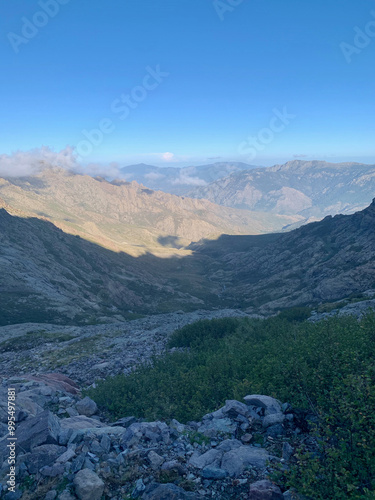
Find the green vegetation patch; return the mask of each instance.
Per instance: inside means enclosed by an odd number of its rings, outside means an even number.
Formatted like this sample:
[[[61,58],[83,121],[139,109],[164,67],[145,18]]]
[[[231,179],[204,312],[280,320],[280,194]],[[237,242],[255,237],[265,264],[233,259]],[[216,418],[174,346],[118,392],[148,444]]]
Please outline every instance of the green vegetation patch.
[[[153,359],[148,365],[141,366],[128,376],[121,375],[99,382],[96,389],[89,390],[88,394],[114,418],[130,415],[152,419],[176,418],[183,422],[201,418],[204,414],[215,410],[224,405],[226,399],[242,399],[246,394],[257,393],[270,395],[316,415],[318,422],[316,433],[320,452],[313,457],[308,455],[303,447],[298,451],[298,459],[288,472],[283,471],[278,479],[315,499],[375,498],[375,315],[369,315],[360,321],[349,317],[342,318],[336,317],[314,323],[302,321],[307,311],[298,309],[266,320],[245,319],[202,321],[184,327],[173,334],[168,347],[180,348]]]
[[[98,334],[75,340],[76,341],[68,345],[57,350],[42,352],[42,358],[44,362],[48,362],[52,364],[56,367],[65,366],[73,361],[77,361],[98,352],[106,352],[100,344],[100,342],[103,338],[102,335]]]
[[[39,330],[37,331],[29,331],[24,335],[12,338],[7,340],[0,343],[0,353],[9,352],[16,352],[28,350],[32,349],[47,343],[58,343],[67,341],[76,338],[72,335],[63,333],[54,333],[48,332],[48,333],[44,330]]]
[[[168,348],[177,347],[188,347],[200,345],[203,342],[212,342],[210,341],[221,339],[233,333],[240,324],[240,320],[236,318],[225,318],[223,319],[201,320],[191,325],[187,325],[175,331],[172,335],[168,343]]]

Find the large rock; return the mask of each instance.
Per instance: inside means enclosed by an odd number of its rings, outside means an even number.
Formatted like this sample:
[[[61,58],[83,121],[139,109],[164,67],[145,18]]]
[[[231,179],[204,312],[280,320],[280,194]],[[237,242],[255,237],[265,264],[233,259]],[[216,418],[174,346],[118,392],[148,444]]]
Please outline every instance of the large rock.
[[[31,417],[33,417],[43,412],[43,404],[38,404],[42,402],[39,399],[39,403],[35,401],[26,394],[30,391],[24,391],[26,392],[22,392],[17,395],[17,404],[18,408],[23,410],[25,412]]]
[[[236,400],[227,400],[225,405],[222,409],[223,414],[231,418],[235,418],[237,415],[241,415],[247,418],[250,417],[250,413],[249,408],[247,405]]]
[[[50,373],[48,374],[40,374],[36,376],[29,376],[25,377],[31,380],[43,382],[45,384],[56,390],[67,392],[73,394],[79,394],[79,386],[72,380],[66,376],[62,374],[56,373]]]
[[[84,430],[107,427],[105,426],[107,425],[95,419],[92,419],[83,415],[67,418],[61,420],[61,429],[66,430],[66,429],[79,430]]]
[[[151,450],[148,455],[147,457],[152,469],[156,470],[157,469],[165,462],[165,459],[155,452],[156,451]]]
[[[27,452],[38,446],[45,444],[58,444],[58,435],[60,431],[60,424],[58,418],[48,410],[46,410],[32,418],[28,418],[19,425],[16,431],[17,443],[18,450],[21,450]]]
[[[95,402],[91,399],[89,397],[85,397],[85,398],[81,400],[76,403],[76,408],[79,414],[82,415],[89,417],[94,416],[97,411],[97,406]]]
[[[263,408],[265,411],[265,415],[275,414],[278,413],[282,413],[281,403],[277,400],[269,396],[261,395],[248,395],[243,398],[247,405]]]
[[[59,456],[66,452],[66,448],[64,447],[52,444],[46,444],[34,448],[31,453],[25,454],[25,463],[28,468],[29,473],[35,474],[43,467],[48,466],[53,464]]]
[[[221,468],[227,471],[231,477],[238,477],[247,467],[254,467],[260,469],[264,468],[267,462],[271,457],[265,449],[249,446],[241,446],[224,454],[221,463]]]
[[[199,469],[203,469],[207,466],[211,466],[218,467],[220,464],[221,459],[223,455],[222,451],[215,449],[211,449],[199,456],[198,453],[194,453],[191,457],[189,461],[190,465]]]
[[[104,483],[99,477],[96,473],[91,470],[86,468],[78,472],[75,477],[73,482],[75,487],[75,492],[77,496],[80,500],[100,500],[104,491]]]
[[[148,486],[146,490],[142,496],[142,500],[198,500],[200,497],[193,493],[187,492],[174,484],[169,483],[163,484],[152,483],[152,484]]]
[[[203,434],[209,437],[214,437],[218,434],[234,434],[237,428],[237,423],[229,418],[214,418],[211,420],[207,419],[199,426],[198,431]]]
[[[249,493],[248,500],[284,500],[284,497],[279,487],[267,480],[262,480],[254,483],[250,485],[250,489]]]
[[[273,414],[266,415],[263,420],[262,425],[266,428],[276,424],[280,424],[284,422],[285,418],[285,415],[281,413],[271,413]]]
[[[220,480],[224,479],[228,476],[228,472],[226,470],[215,467],[209,466],[208,466],[203,469],[201,474],[203,478],[207,479],[216,480]]]
[[[242,446],[242,444],[239,440],[233,439],[229,439],[222,441],[220,444],[216,449],[226,452],[236,449]]]

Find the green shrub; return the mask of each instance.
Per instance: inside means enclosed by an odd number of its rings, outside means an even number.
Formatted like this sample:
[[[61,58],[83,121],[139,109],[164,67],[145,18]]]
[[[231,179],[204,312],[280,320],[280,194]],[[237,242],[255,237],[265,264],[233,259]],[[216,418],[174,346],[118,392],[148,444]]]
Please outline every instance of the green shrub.
[[[311,313],[311,308],[305,307],[293,307],[295,308],[290,308],[285,310],[278,314],[280,319],[285,319],[292,322],[301,322],[306,320],[310,317]]]
[[[239,325],[240,321],[236,318],[223,318],[225,319],[201,320],[192,324],[184,326],[173,333],[168,343],[168,347],[187,347],[196,346],[214,339],[221,339],[233,333]]]

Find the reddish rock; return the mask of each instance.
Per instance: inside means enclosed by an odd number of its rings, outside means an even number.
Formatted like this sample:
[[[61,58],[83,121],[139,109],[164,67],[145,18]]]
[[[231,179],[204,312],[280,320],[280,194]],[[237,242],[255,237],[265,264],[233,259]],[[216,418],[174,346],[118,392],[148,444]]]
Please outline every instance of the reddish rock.
[[[72,380],[68,377],[62,374],[58,373],[50,373],[46,374],[41,374],[34,376],[24,377],[33,380],[42,382],[56,390],[61,390],[74,395],[79,393],[80,389],[78,385]]]

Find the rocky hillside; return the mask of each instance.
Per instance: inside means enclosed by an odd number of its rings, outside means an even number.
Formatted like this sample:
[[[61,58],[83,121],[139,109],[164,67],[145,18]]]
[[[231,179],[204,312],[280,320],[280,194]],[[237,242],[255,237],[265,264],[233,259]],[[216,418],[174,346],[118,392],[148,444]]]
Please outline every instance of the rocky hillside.
[[[193,241],[197,241],[202,238],[213,238],[223,234],[256,234],[277,230],[300,219],[295,217],[256,213],[219,206],[207,201],[180,197],[149,189],[135,182],[129,183],[124,181],[110,183],[102,179],[72,173],[64,169],[48,168],[35,176],[4,179],[0,179],[0,206],[17,215],[40,218],[52,222],[67,233],[79,235],[84,238],[116,251],[122,250],[129,254],[138,255],[147,252],[169,255]]]
[[[215,311],[198,310],[190,313],[179,312],[153,315],[122,322],[81,326],[28,323],[4,326],[0,326],[0,376],[14,376],[27,373],[33,375],[47,373],[54,369],[71,378],[81,385],[88,386],[96,379],[130,372],[141,363],[148,362],[154,354],[161,354],[166,346],[169,336],[177,329],[203,319],[237,317],[249,317],[246,313],[236,310],[223,309]]]
[[[207,242],[201,245],[194,245],[195,257],[206,256],[206,278],[212,283],[216,283],[221,286],[220,297],[237,297],[239,302],[232,304],[238,307],[247,307],[249,311],[267,313],[286,307],[315,304],[337,300],[375,287],[375,242],[374,238],[375,220],[375,199],[368,208],[352,215],[338,215],[334,217],[327,217],[322,221],[309,224],[286,234],[236,237],[224,236],[216,242]]]
[[[205,240],[190,246],[188,255],[166,258],[149,255],[134,257],[124,253],[113,252],[79,237],[67,234],[45,220],[12,216],[4,210],[0,211],[1,325],[28,321],[61,323],[116,320],[123,320],[133,313],[151,314],[181,310],[188,311],[206,308],[242,308],[251,313],[269,314],[284,308],[300,305],[311,305],[338,300],[373,288],[375,283],[374,246],[375,205],[374,201],[367,209],[352,215],[340,215],[309,224],[288,233],[251,236],[222,236],[213,242]]]
[[[168,259],[158,259],[146,255],[140,260],[123,253],[114,252],[76,236],[66,234],[51,223],[44,220],[11,216],[4,210],[0,210],[0,291],[1,301],[0,324],[8,324],[21,322],[86,323],[92,321],[122,320],[132,316],[131,310],[152,313],[185,308],[188,303],[195,309],[204,301],[186,291],[176,290],[172,287],[173,274],[165,276],[166,265],[170,265]],[[187,288],[201,288],[196,284],[202,279],[197,267],[195,269],[196,277]]]
[[[340,213],[352,213],[365,207],[373,198],[375,191],[375,166],[356,163],[329,163],[322,161],[305,161],[295,160],[282,165],[278,165],[268,168],[259,168],[249,171],[243,171],[235,172],[225,178],[217,180],[206,186],[198,186],[189,191],[189,196],[207,199],[213,202],[226,206],[273,213],[300,215],[307,219],[319,219],[327,215],[334,215]]]

